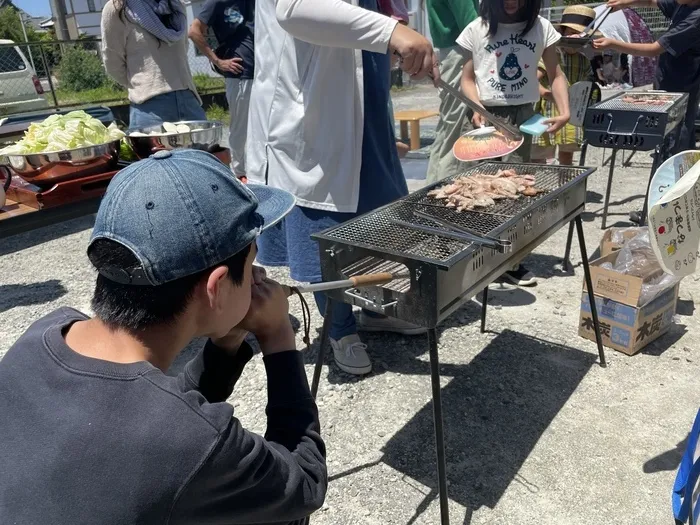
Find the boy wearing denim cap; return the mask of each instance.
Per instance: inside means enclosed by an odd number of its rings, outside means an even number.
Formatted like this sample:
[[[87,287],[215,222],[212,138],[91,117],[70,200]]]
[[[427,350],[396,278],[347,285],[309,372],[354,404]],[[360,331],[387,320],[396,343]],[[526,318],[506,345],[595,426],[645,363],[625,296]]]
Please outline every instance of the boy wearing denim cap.
[[[121,171],[111,182],[99,210],[87,255],[98,272],[92,304],[94,318],[64,307],[35,322],[0,361],[0,488],[0,523],[202,524],[225,523],[305,523],[308,515],[322,505],[327,485],[324,444],[320,437],[317,409],[311,395],[289,318],[287,298],[281,286],[253,267],[258,233],[282,218],[294,204],[294,198],[285,192],[261,186],[243,186],[217,158],[200,151],[160,152]],[[267,431],[264,438],[243,429],[226,400],[253,353],[244,337],[254,333],[261,347],[268,380]],[[178,377],[164,375],[180,351],[195,337],[208,337],[205,346]]]

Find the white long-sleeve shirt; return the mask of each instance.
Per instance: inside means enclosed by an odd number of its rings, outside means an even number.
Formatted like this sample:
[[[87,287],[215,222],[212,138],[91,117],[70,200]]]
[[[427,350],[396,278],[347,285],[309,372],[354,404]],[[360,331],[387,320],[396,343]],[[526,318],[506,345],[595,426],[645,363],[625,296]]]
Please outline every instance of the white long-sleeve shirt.
[[[247,150],[248,180],[287,190],[295,195],[300,206],[342,212],[356,212],[358,202],[363,133],[363,72],[361,50],[383,53],[387,52],[389,40],[397,22],[388,17],[357,7],[357,0],[258,0],[256,4],[255,37],[255,79],[250,102]]]

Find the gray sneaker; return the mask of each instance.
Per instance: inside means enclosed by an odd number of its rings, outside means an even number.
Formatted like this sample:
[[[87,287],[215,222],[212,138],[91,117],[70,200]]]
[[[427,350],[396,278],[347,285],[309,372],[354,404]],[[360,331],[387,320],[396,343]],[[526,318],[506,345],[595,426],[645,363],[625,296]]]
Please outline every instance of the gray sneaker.
[[[370,373],[372,369],[371,362],[366,351],[367,345],[363,343],[357,334],[352,334],[342,338],[337,341],[331,338],[330,341],[333,351],[335,360],[339,368],[347,373],[355,375],[362,375]]]
[[[420,335],[426,333],[428,329],[405,321],[390,317],[374,317],[366,315],[363,310],[359,317],[358,330],[369,332],[387,332],[396,333],[404,335]]]

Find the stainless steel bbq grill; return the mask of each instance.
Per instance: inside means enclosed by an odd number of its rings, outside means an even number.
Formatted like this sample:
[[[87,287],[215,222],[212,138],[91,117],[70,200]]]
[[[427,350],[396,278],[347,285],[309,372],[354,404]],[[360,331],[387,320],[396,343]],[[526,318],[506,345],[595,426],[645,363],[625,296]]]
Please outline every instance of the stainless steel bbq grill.
[[[678,126],[684,118],[688,100],[688,93],[648,92],[630,92],[623,93],[598,103],[588,108],[584,122],[585,137],[589,145],[641,151],[650,151],[663,144],[666,139]]]
[[[563,224],[571,220],[583,210],[586,194],[586,179],[594,169],[490,162],[472,168],[460,176],[472,173],[495,174],[497,170],[513,168],[520,174],[536,175],[535,187],[545,191],[534,197],[521,196],[518,200],[503,199],[487,209],[459,212],[427,194],[431,189],[449,183],[450,178],[379,209],[314,236],[320,242],[323,281],[345,278],[345,269],[357,261],[369,256],[405,264],[411,274],[411,289],[398,295],[384,288],[337,291],[329,294],[332,299],[347,302],[381,313],[432,328],[502,273],[523,258]],[[485,235],[511,241],[512,251],[504,253],[476,244],[430,234],[396,225],[395,220],[418,224],[431,224],[414,216],[416,210]]]
[[[519,175],[530,174],[535,175],[535,186],[543,192],[533,197],[522,196],[516,200],[505,199],[486,209],[459,212],[427,194],[433,189],[448,183],[457,176],[449,178],[367,214],[312,236],[319,242],[323,281],[334,281],[362,274],[387,271],[404,277],[381,286],[329,291],[312,391],[317,392],[334,301],[349,303],[428,328],[441,511],[443,524],[449,523],[445,467],[436,325],[482,290],[481,331],[485,330],[489,284],[516,264],[565,224],[572,221],[576,223],[587,288],[592,296],[592,288],[580,215],[585,207],[587,178],[596,170],[589,168],[487,162],[479,165],[458,176],[480,173],[493,174],[502,169],[514,169]],[[431,234],[395,224],[397,220],[418,225],[425,220],[415,215],[416,210],[483,235],[510,241],[512,249],[505,253],[477,242],[459,241],[440,234]],[[595,329],[601,366],[606,364],[599,332]],[[596,329],[598,324],[597,312],[592,312]],[[589,297],[591,306],[596,304],[593,297]]]
[[[622,93],[593,105],[587,109],[584,122],[584,147],[582,151],[582,163],[585,163],[586,145],[612,149],[601,227],[606,228],[612,180],[618,150],[631,151],[630,157],[622,165],[627,165],[636,151],[653,151],[653,162],[649,183],[657,168],[668,156],[673,140],[677,140],[685,114],[688,102],[688,94],[659,91],[631,91]],[[634,216],[640,224],[644,224],[646,217],[646,204],[639,217]]]

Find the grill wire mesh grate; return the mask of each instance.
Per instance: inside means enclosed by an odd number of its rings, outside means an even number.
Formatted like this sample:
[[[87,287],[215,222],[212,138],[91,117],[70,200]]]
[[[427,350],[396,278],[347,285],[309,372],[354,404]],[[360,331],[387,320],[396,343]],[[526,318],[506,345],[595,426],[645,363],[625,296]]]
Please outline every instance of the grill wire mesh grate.
[[[482,234],[491,234],[500,226],[534,206],[550,192],[588,172],[586,168],[573,168],[557,166],[512,164],[493,162],[477,166],[443,181],[438,185],[421,190],[384,208],[340,225],[325,233],[324,237],[355,245],[365,246],[381,251],[387,251],[444,262],[469,247],[471,243],[449,239],[394,224],[392,219],[439,228],[434,222],[415,217],[414,210],[418,210],[449,222],[460,225]],[[502,200],[486,209],[460,212],[444,206],[442,201],[426,195],[430,190],[449,183],[457,177],[476,174],[493,174],[502,169],[515,169],[519,175],[532,174],[536,179],[535,186],[545,192],[533,197],[522,196],[516,200]]]
[[[642,111],[654,113],[664,113],[674,106],[683,94],[655,93],[624,93],[599,103],[595,107],[595,109],[606,110],[635,111]],[[639,100],[655,100],[662,99],[669,101],[665,104],[661,105],[626,102],[622,99],[629,97]]]

